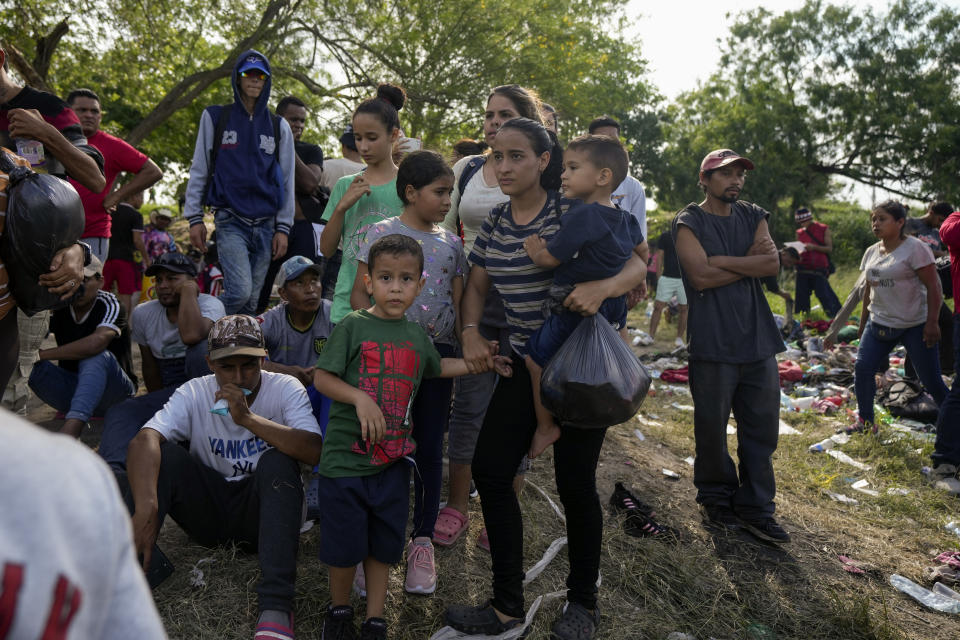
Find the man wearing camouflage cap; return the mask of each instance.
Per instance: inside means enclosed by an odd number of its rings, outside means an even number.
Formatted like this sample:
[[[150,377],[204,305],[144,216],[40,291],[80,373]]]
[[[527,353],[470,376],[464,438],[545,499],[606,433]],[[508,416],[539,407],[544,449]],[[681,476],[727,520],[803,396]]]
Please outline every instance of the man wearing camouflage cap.
[[[126,477],[119,475],[122,488],[128,479],[132,500],[134,543],[149,568],[157,534],[165,516],[169,513],[191,538],[206,547],[232,542],[244,550],[258,553],[262,578],[257,588],[260,614],[255,637],[292,638],[295,569],[303,500],[299,463],[317,464],[323,441],[303,385],[293,376],[261,370],[266,352],[260,326],[252,316],[232,315],[217,319],[208,336],[208,360],[213,374],[190,380],[178,388],[164,407],[144,425],[129,447]],[[178,444],[189,442],[189,450]]]

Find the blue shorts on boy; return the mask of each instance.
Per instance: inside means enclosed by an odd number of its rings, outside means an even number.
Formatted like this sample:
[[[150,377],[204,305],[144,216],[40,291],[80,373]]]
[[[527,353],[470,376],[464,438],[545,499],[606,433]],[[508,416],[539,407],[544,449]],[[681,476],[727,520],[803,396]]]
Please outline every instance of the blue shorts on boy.
[[[562,264],[554,270],[554,281],[557,286],[571,285],[609,278],[621,271],[637,245],[644,241],[642,230],[634,217],[619,209],[593,203],[573,206],[560,218],[560,230],[547,242],[547,251]],[[547,316],[542,326],[530,338],[527,345],[529,355],[540,367],[545,365],[583,319],[581,315],[567,310]],[[624,296],[606,299],[597,312],[609,321],[621,327],[625,325],[627,309]]]
[[[409,408],[423,378],[439,376],[441,368],[440,355],[421,327],[403,318],[392,320],[379,318],[364,309],[349,314],[335,327],[315,366],[336,375],[346,383],[367,393],[382,411],[387,426],[385,436],[375,445],[361,439],[361,430],[354,405],[337,402],[332,404],[321,460],[318,466],[321,510],[321,561],[332,566],[351,566],[369,555],[388,563],[397,562],[402,556],[409,497],[409,468],[403,459],[414,453],[416,446],[411,436],[412,426],[409,419]],[[396,505],[396,514],[385,520],[381,512],[386,501]],[[351,513],[352,526],[344,527],[336,521]],[[360,530],[365,532],[365,549],[359,549]],[[344,495],[327,499],[337,491]]]

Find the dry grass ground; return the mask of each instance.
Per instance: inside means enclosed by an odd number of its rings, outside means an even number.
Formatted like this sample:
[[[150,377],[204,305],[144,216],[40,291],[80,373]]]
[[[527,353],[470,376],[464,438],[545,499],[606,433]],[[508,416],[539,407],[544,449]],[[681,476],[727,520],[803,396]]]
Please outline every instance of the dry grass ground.
[[[683,459],[693,454],[692,413],[671,408],[671,403],[690,404],[690,397],[659,394],[649,397],[641,413],[656,416],[661,428],[633,422],[610,429],[601,457],[597,481],[605,504],[616,480],[624,480],[645,501],[656,506],[659,519],[680,531],[679,543],[628,537],[610,512],[605,520],[600,597],[603,619],[598,637],[607,640],[662,639],[675,630],[704,639],[953,639],[960,638],[960,620],[925,609],[893,589],[886,581],[894,571],[921,583],[923,569],[938,551],[957,549],[959,540],[942,527],[947,520],[957,518],[960,504],[924,485],[919,468],[927,463],[932,444],[909,441],[882,444],[883,438],[860,438],[842,449],[873,468],[864,473],[826,456],[807,453],[806,447],[834,432],[835,421],[793,413],[785,418],[802,434],[782,436],[774,462],[778,480],[778,516],[793,536],[793,543],[780,547],[761,544],[749,537],[714,536],[704,528],[693,498],[692,469]],[[205,549],[191,542],[172,522],[167,522],[158,541],[178,569],[154,594],[170,638],[224,640],[251,638],[256,616],[255,586],[259,576],[256,558],[230,549]],[[432,597],[405,594],[402,567],[392,571],[387,614],[394,640],[425,640],[442,627],[443,607],[453,602],[479,602],[489,595],[489,555],[474,545],[482,524],[478,502],[472,501],[470,533],[450,549],[438,549],[439,588]],[[323,613],[328,600],[326,571],[317,559],[319,533],[316,527],[302,535],[297,583],[296,626],[300,638],[319,638]],[[533,566],[554,539],[564,535],[564,526],[539,492],[528,486],[522,495],[526,541],[526,566]],[[528,605],[536,595],[562,590],[568,563],[564,550],[527,589]],[[557,500],[550,452],[535,464],[528,480]],[[562,603],[556,600],[545,603],[537,615],[531,639],[545,638]],[[862,577],[845,572],[836,556],[846,554],[872,568]],[[849,489],[853,478],[866,478],[882,495],[875,499]],[[30,418],[50,428],[58,427],[52,412],[33,403]],[[205,587],[190,586],[191,568],[204,558]],[[647,350],[668,350],[675,327],[661,326],[659,342]],[[826,496],[826,489],[859,499],[859,505],[838,504]],[[891,485],[910,490],[905,497],[884,494]],[[661,473],[665,467],[681,474],[680,480],[670,480]],[[95,447],[98,425],[83,439]],[[646,321],[635,313],[634,323],[645,328]],[[641,442],[633,433],[638,427],[647,438]],[[731,452],[735,452],[735,436],[729,437]]]

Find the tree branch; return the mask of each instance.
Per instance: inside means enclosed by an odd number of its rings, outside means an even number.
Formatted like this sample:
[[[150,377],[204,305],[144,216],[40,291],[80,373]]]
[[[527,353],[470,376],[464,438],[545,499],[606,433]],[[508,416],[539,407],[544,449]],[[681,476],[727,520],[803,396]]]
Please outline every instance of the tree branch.
[[[28,85],[42,91],[52,92],[51,88],[46,82],[44,78],[39,75],[32,65],[18,48],[10,41],[4,38],[0,40],[10,64]]]

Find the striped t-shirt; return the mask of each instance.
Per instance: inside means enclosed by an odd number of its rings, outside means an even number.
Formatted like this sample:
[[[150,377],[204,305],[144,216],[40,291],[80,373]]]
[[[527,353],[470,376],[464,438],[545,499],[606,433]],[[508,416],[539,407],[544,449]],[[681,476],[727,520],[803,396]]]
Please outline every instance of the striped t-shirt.
[[[509,340],[512,348],[521,356],[525,356],[527,340],[544,322],[543,303],[549,296],[549,290],[553,280],[553,270],[536,266],[523,248],[524,239],[531,234],[537,234],[548,241],[560,228],[560,218],[575,201],[562,198],[557,192],[550,191],[543,209],[528,225],[517,225],[513,220],[510,203],[506,202],[496,206],[482,225],[468,259],[471,264],[485,269],[503,300],[510,332]]]

